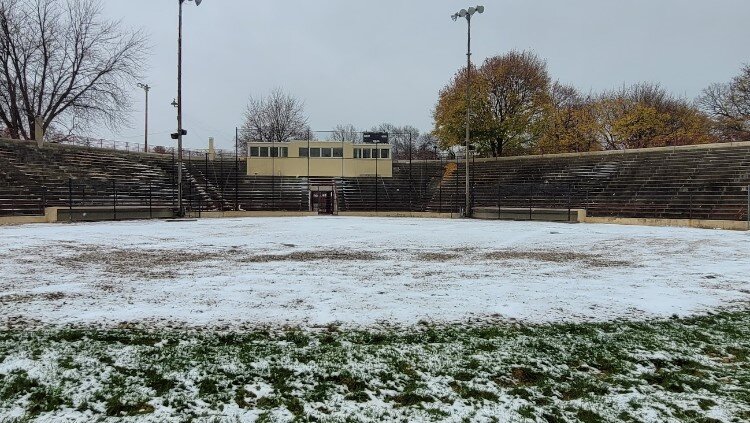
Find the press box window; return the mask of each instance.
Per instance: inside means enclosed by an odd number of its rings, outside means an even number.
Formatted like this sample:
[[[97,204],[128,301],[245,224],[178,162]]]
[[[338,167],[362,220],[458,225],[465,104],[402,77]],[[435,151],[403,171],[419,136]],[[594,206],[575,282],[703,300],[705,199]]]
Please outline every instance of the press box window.
[[[321,157],[321,153],[320,148],[311,148],[310,151],[310,157]]]
[[[271,157],[288,157],[288,147],[271,147]]]
[[[368,147],[368,149],[363,149],[362,152],[362,158],[366,158],[367,159],[371,158],[371,151]]]
[[[336,158],[343,158],[343,148],[333,148],[333,157]]]
[[[378,149],[372,149],[372,158],[378,158]]]
[[[260,157],[269,157],[269,148],[267,147],[260,147]]]
[[[259,155],[259,148],[257,147],[251,147],[250,150],[250,155],[253,157],[258,157]]]
[[[381,149],[381,154],[380,158],[386,159],[389,158],[389,150],[387,149]]]
[[[308,148],[300,148],[299,151],[299,157],[308,157]]]
[[[329,158],[333,156],[332,155],[331,148],[322,148],[321,151],[321,156],[325,158]]]
[[[354,148],[353,152],[353,156],[355,159],[359,159],[362,158],[362,149],[360,148]]]

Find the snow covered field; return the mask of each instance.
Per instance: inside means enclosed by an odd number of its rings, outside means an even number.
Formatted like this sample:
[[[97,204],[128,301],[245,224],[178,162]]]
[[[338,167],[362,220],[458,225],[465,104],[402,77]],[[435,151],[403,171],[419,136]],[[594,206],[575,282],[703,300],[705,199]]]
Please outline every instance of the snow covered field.
[[[532,323],[563,321],[579,322],[691,315],[747,303],[750,298],[750,233],[706,230],[605,225],[573,225],[548,223],[418,219],[312,217],[304,218],[258,218],[174,222],[156,221],[80,224],[31,225],[0,228],[0,325],[19,328],[73,325],[114,327],[125,322],[180,327],[238,328],[265,325],[321,326],[336,322],[346,326],[409,325],[422,321],[445,323],[515,319]]]

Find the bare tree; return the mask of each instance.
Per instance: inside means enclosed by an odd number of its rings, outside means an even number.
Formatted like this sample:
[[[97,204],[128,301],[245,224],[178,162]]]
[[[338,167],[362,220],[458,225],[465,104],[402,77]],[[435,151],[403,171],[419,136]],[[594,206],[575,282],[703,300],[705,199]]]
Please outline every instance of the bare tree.
[[[410,147],[414,150],[417,139],[420,135],[419,129],[409,125],[399,126],[389,123],[383,123],[370,129],[375,132],[385,132],[389,133],[389,142],[391,145],[393,159],[398,160],[405,160],[409,158],[409,151]],[[413,155],[414,151],[412,151],[412,159]]]
[[[750,65],[744,65],[740,75],[736,76],[731,82],[714,84],[705,89],[697,101],[698,105],[706,112],[713,117],[719,133],[722,138],[728,141],[750,139]]]
[[[130,106],[129,92],[138,76],[147,51],[146,38],[142,32],[123,29],[120,21],[108,21],[102,15],[102,4],[97,0],[0,0],[0,123],[4,124],[12,138],[35,139],[35,120],[40,118],[45,131],[53,125],[59,131],[70,133],[99,124],[115,128],[125,123]]]
[[[439,140],[435,136],[430,133],[423,133],[416,140],[413,147],[414,150],[412,158],[416,160],[434,160],[438,159]]]
[[[242,127],[243,140],[245,144],[250,141],[277,142],[285,142],[295,139],[306,139],[312,135],[304,111],[304,102],[278,88],[272,91],[267,97],[250,98],[245,115],[245,121]]]
[[[330,136],[331,141],[354,143],[361,141],[360,132],[354,125],[350,124],[338,124],[334,129]]]

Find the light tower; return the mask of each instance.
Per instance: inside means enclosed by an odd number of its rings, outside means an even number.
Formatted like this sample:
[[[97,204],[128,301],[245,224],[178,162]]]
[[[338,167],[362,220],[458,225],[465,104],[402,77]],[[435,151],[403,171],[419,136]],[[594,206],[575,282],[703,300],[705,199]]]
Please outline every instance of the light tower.
[[[467,88],[466,99],[467,103],[466,118],[465,160],[465,169],[466,183],[465,204],[465,216],[469,218],[472,214],[471,205],[471,196],[469,169],[470,124],[471,108],[470,101],[471,97],[471,18],[476,13],[483,13],[485,9],[484,6],[477,6],[466,9],[462,9],[458,12],[450,16],[455,22],[459,17],[466,18],[468,31],[467,56]]]
[[[148,152],[148,121],[149,99],[149,92],[151,88],[148,84],[138,83],[137,86],[143,89],[145,93],[145,119],[144,142],[144,152]]]
[[[199,6],[203,0],[178,0],[179,6],[178,31],[178,78],[177,99],[173,104],[176,103],[178,127],[176,133],[172,134],[172,138],[177,140],[178,143],[177,166],[178,216],[183,218],[185,214],[183,205],[182,180],[182,168],[183,158],[182,137],[188,133],[183,129],[182,120],[182,30],[182,23],[183,3],[186,1],[193,1]]]

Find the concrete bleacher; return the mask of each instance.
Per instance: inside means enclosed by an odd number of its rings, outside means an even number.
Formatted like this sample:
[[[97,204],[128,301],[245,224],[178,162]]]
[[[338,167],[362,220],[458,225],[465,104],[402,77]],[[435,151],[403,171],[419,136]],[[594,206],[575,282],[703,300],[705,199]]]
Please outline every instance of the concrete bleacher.
[[[730,220],[743,220],[747,218],[747,188],[750,183],[750,143],[724,144],[568,155],[510,158],[477,162],[472,173],[475,199],[474,204],[478,206],[496,206],[513,207],[531,204],[535,207],[560,208],[564,206],[584,209],[592,216],[644,217],[664,219],[680,218]],[[459,167],[456,177],[465,175],[463,166]],[[519,184],[527,184],[527,189],[518,189]]]
[[[676,219],[747,220],[747,187],[750,183],[750,142],[624,151],[485,159],[476,159],[470,168],[473,207],[555,209],[584,209],[589,216],[636,218]],[[393,178],[315,178],[247,175],[246,163],[229,157],[212,159],[188,156],[183,165],[183,196],[189,210],[306,211],[310,208],[309,186],[330,185],[335,192],[339,211],[376,211],[458,212],[464,208],[466,166],[462,161],[435,161],[393,162]],[[39,148],[35,142],[0,140],[0,215],[39,215],[47,207],[95,207],[112,205],[131,206],[175,207],[176,187],[176,165],[172,154],[161,155],[49,144]]]
[[[39,214],[47,207],[86,206],[108,206],[116,202],[122,206],[150,204],[160,207],[172,206],[174,188],[174,176],[169,169],[172,157],[110,151],[102,149],[49,145],[38,148],[34,142],[0,140],[0,214]]]

